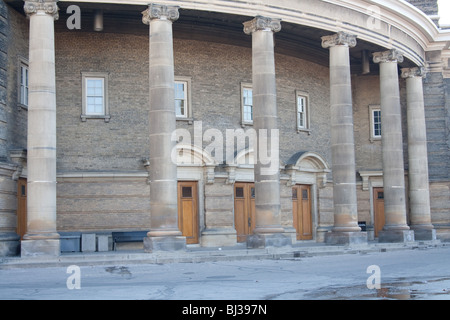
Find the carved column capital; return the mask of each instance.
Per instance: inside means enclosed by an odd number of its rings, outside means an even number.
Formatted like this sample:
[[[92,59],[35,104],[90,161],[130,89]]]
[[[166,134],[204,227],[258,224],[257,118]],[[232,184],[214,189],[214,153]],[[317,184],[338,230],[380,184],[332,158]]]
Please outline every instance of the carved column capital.
[[[57,5],[57,0],[26,0],[24,6],[24,10],[28,18],[29,17],[39,11],[44,11],[45,13],[53,16],[56,21],[59,17],[58,13],[59,9]]]
[[[404,59],[403,54],[399,51],[395,49],[391,49],[386,51],[373,53],[373,59],[374,63],[391,62],[395,62],[402,63]]]
[[[178,20],[179,16],[179,6],[171,6],[155,4],[150,4],[148,8],[144,11],[142,12],[143,16],[142,20],[144,24],[150,24],[150,21],[154,19],[168,20],[172,22]]]
[[[258,16],[251,20],[243,23],[244,27],[244,33],[248,34],[249,35],[256,31],[261,30],[266,30],[274,32],[279,32],[281,29],[281,19],[274,19],[266,17]]]
[[[329,48],[334,46],[341,45],[347,46],[351,48],[355,47],[357,43],[356,39],[356,35],[354,35],[340,31],[340,32],[337,33],[333,35],[327,36],[322,37],[322,47],[325,48]]]
[[[401,70],[401,74],[402,78],[407,78],[420,77],[424,78],[426,75],[426,69],[423,67],[414,67],[412,68],[402,68]]]

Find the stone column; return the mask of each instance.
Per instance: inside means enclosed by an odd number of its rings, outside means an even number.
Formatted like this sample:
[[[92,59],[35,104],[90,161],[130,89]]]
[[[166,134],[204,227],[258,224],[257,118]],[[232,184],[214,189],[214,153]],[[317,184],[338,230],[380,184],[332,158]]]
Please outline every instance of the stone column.
[[[322,47],[330,49],[330,85],[331,137],[332,159],[334,217],[334,226],[331,232],[326,234],[325,241],[331,244],[338,244],[361,243],[367,242],[367,234],[361,231],[358,222],[356,187],[356,181],[353,117],[350,63],[349,48],[356,46],[356,36],[340,32],[334,35],[322,37]]]
[[[27,232],[23,238],[21,249],[21,256],[27,256],[45,255],[56,256],[60,254],[60,248],[59,235],[56,230],[56,99],[55,66],[54,20],[58,18],[58,8],[55,1],[25,1],[24,9],[30,21],[29,50],[29,89],[27,162],[28,166],[27,224]]]
[[[383,179],[385,211],[385,225],[383,229],[379,234],[379,242],[401,242],[414,240],[414,234],[409,228],[407,224],[405,194],[405,180],[402,131],[401,112],[399,89],[398,68],[398,62],[403,62],[403,55],[396,50],[389,50],[387,51],[374,53],[373,58],[375,63],[379,63],[380,67],[380,84],[382,128],[382,148],[383,170]]]
[[[255,178],[255,210],[256,222],[253,236],[248,237],[247,245],[251,248],[275,245],[279,246],[288,244],[290,239],[282,235],[284,231],[281,225],[279,156],[279,146],[277,122],[276,84],[274,50],[274,33],[281,30],[280,19],[273,19],[259,16],[254,19],[244,23],[244,32],[252,36],[252,62],[253,100],[254,104],[253,113],[254,121],[253,125],[258,137],[257,152],[255,156],[254,174]],[[264,158],[269,152],[271,156],[269,160]]]
[[[176,128],[176,118],[174,101],[174,67],[172,23],[179,18],[178,6],[170,6],[150,4],[148,9],[143,12],[143,22],[150,25],[149,88],[149,105],[150,155],[149,159],[150,165],[149,177],[150,181],[150,204],[151,208],[150,229],[148,237],[144,239],[144,251],[151,252],[157,250],[174,250],[185,249],[186,242],[179,229],[178,224],[177,183],[177,164],[172,161],[171,152],[177,147],[171,137]]]
[[[408,150],[409,170],[408,174],[409,180],[410,211],[411,227],[414,231],[415,240],[436,240],[436,233],[431,221],[428,170],[428,159],[426,129],[423,89],[423,78],[425,74],[424,68],[420,67],[414,68],[402,68],[402,77],[406,78],[407,102],[408,143]]]

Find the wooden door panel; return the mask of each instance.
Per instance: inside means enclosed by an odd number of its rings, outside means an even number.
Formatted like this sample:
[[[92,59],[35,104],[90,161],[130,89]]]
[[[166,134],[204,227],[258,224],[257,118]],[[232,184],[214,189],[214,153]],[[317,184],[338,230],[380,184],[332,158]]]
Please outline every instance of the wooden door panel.
[[[309,185],[295,185],[292,190],[293,212],[293,224],[297,232],[297,240],[313,240],[313,235],[311,205],[311,194]]]
[[[22,178],[18,179],[17,200],[17,225],[16,232],[21,238],[26,234],[27,228],[27,180]]]
[[[248,235],[253,233],[253,230],[255,226],[255,212],[254,189],[254,183],[235,183],[234,194],[234,203],[235,227],[237,234],[237,242],[245,242]]]
[[[374,214],[374,231],[375,237],[378,237],[378,233],[382,230],[385,224],[384,202],[384,189],[382,188],[373,188],[373,192]]]
[[[178,208],[179,228],[182,233],[182,235],[186,237],[186,244],[195,244],[199,242],[198,229],[198,224],[197,187],[197,182],[178,182]]]

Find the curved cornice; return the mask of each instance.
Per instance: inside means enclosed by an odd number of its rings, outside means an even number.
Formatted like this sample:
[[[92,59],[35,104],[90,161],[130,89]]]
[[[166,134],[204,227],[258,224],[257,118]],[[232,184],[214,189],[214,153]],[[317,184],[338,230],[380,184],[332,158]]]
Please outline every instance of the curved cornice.
[[[440,50],[445,49],[450,39],[450,31],[443,31],[438,29],[428,16],[414,6],[403,0],[265,0],[186,0],[182,1],[170,0],[158,0],[154,3],[166,5],[176,5],[183,9],[218,12],[253,17],[259,15],[278,19],[295,24],[304,25],[333,32],[342,31],[356,35],[361,39],[389,49],[397,49],[404,53],[405,57],[418,65],[424,65],[425,51]],[[78,3],[126,4],[147,6],[149,2],[154,2],[147,0],[77,0]],[[60,2],[69,2],[69,0],[60,0]]]

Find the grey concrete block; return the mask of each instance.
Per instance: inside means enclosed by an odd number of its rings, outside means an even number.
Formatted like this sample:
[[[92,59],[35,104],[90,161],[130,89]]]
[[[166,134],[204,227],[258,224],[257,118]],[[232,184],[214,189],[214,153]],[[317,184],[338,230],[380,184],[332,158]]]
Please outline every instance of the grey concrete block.
[[[83,233],[81,237],[81,251],[84,252],[95,252],[96,250],[96,237],[95,233],[89,234],[85,234]]]
[[[271,247],[281,247],[288,246],[292,245],[292,240],[290,237],[283,234],[256,234],[247,236],[247,248],[252,249]]]
[[[379,232],[379,242],[381,243],[402,242],[413,242],[415,241],[414,232],[413,230],[383,230]]]
[[[102,252],[108,251],[109,249],[109,236],[107,235],[98,235],[97,238],[97,251]]]
[[[335,245],[346,245],[359,244],[363,244],[367,243],[367,232],[334,232],[332,231],[325,234],[325,243]]]
[[[23,240],[21,243],[21,257],[56,257],[60,255],[60,239],[49,239],[47,240]]]

